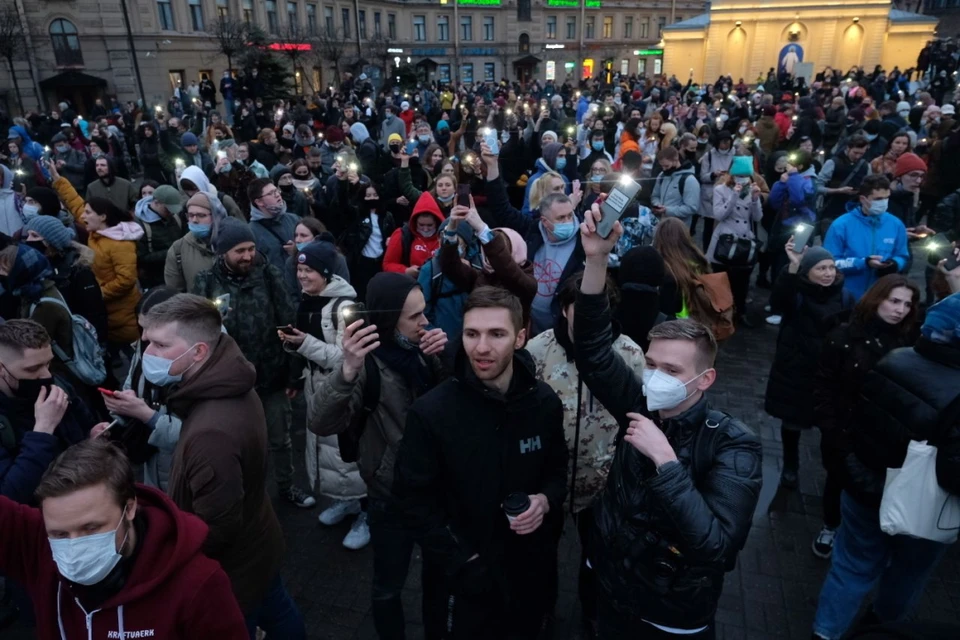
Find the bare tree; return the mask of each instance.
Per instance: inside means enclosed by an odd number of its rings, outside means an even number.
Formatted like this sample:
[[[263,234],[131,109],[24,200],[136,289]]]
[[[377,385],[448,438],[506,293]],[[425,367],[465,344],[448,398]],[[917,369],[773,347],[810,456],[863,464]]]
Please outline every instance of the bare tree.
[[[6,60],[17,98],[18,104],[21,114],[25,113],[21,92],[14,65],[15,62],[26,58],[27,46],[19,14],[14,6],[9,4],[5,4],[0,7],[0,56]]]
[[[340,69],[347,56],[347,50],[351,43],[342,30],[336,29],[330,31],[322,30],[319,35],[314,37],[312,53],[319,66],[323,66],[324,62],[328,63],[334,68],[334,82],[338,87],[340,83]]]
[[[497,55],[497,57],[501,64],[503,69],[502,73],[504,78],[511,79],[510,66],[513,61],[515,61],[517,54],[513,47],[508,44],[500,45]]]
[[[282,43],[279,51],[290,63],[292,74],[296,74],[303,66],[305,62],[311,59],[311,54],[316,46],[316,36],[311,35],[306,27],[296,24],[285,26],[277,36],[277,40]],[[302,74],[300,79],[304,81],[314,90],[319,90],[319,87],[314,87],[308,73],[305,80]]]
[[[219,52],[223,54],[228,60],[228,69],[232,76],[233,68],[233,61],[243,53],[249,43],[251,33],[249,24],[244,21],[227,18],[219,18],[210,31],[217,44]]]
[[[381,69],[385,78],[387,74],[390,60],[392,55],[388,50],[393,47],[393,42],[381,34],[378,34],[367,40],[364,49],[370,62]]]

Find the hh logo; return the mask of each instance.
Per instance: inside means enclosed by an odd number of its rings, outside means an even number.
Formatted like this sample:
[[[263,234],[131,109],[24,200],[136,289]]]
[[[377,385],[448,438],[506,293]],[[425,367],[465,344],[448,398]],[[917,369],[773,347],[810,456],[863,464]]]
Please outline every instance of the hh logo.
[[[541,450],[542,446],[540,436],[519,441],[521,454],[523,454],[534,451]]]

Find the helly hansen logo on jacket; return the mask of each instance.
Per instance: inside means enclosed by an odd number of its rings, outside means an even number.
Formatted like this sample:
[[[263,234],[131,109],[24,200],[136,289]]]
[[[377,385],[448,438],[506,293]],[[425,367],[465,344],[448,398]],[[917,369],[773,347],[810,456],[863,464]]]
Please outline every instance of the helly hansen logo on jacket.
[[[542,447],[540,435],[535,437],[519,441],[520,449],[520,453],[523,454],[535,451],[541,450]]]

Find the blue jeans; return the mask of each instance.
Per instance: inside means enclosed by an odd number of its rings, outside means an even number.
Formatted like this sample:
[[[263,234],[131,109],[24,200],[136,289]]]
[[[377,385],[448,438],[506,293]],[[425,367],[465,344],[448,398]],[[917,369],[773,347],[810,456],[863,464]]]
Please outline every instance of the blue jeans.
[[[906,536],[890,536],[881,531],[879,521],[879,509],[863,506],[845,492],[841,495],[841,510],[842,522],[838,531],[832,554],[831,567],[822,587],[814,623],[814,633],[828,640],[839,639],[849,629],[858,613],[864,598],[879,581],[879,589],[873,605],[874,612],[882,622],[894,622],[904,619],[914,608],[930,575],[947,549],[947,545]]]
[[[284,586],[279,573],[272,582],[262,601],[246,616],[246,622],[249,635],[252,640],[256,639],[256,630],[258,626],[265,631],[268,638],[274,638],[288,640],[306,640],[305,624],[295,603]]]

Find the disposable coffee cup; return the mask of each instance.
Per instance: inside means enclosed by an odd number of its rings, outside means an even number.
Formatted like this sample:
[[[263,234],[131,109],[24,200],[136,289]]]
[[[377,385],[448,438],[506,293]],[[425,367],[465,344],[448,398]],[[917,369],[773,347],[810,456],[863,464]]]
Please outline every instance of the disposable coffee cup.
[[[530,508],[531,503],[528,495],[523,493],[516,492],[509,494],[503,502],[503,508],[509,522],[513,522],[518,516],[526,511]]]

